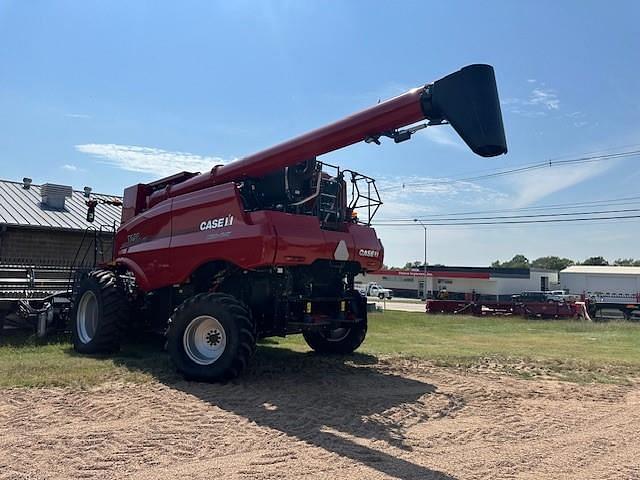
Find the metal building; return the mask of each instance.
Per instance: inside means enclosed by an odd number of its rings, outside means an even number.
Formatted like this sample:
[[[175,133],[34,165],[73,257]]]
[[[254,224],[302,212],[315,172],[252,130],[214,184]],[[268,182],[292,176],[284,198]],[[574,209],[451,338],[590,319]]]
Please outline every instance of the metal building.
[[[90,198],[104,200],[118,198],[111,196],[91,193],[91,189],[87,188],[83,191],[75,191],[69,186],[51,184],[35,185],[26,177],[23,182],[0,180],[0,310],[10,310],[19,299],[44,297],[54,292],[67,288],[71,271],[76,268],[93,265],[95,261],[109,260],[111,256],[114,226],[120,223],[121,207],[112,205],[98,205],[95,212],[95,222],[86,222],[87,208],[85,201]]]
[[[362,284],[374,282],[393,290],[395,296],[410,298],[423,298],[426,285],[426,298],[433,298],[441,289],[446,289],[450,298],[463,300],[473,294],[487,300],[510,300],[512,295],[527,291],[551,290],[558,285],[558,272],[554,270],[518,268],[468,267],[429,266],[426,272],[422,269],[402,270],[383,270],[366,275],[359,275],[355,280]]]
[[[560,272],[560,286],[569,293],[594,298],[600,302],[623,302],[627,301],[634,302],[640,301],[640,267],[624,266],[596,266],[579,265],[567,267]]]

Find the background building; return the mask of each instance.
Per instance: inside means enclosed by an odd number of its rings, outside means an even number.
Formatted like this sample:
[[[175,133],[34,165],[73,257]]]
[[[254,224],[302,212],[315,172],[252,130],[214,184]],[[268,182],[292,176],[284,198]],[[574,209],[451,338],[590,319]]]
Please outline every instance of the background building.
[[[51,184],[33,185],[28,178],[23,183],[0,180],[0,312],[13,309],[16,301],[21,299],[42,298],[54,292],[67,290],[75,268],[93,266],[95,262],[111,260],[114,226],[119,225],[121,208],[117,206],[101,204],[96,207],[95,222],[86,222],[87,208],[85,201],[90,197],[96,199],[111,199],[116,198],[85,191],[74,191],[71,187]]]
[[[567,267],[560,272],[560,283],[562,288],[573,294],[594,297],[603,302],[621,302],[628,301],[635,302],[640,301],[640,267],[626,266],[596,266],[579,265]]]
[[[93,264],[94,236],[97,241],[99,259],[111,259],[111,253],[114,227],[120,223],[121,207],[103,204],[97,206],[93,224],[86,221],[87,207],[85,203],[89,196],[96,199],[112,199],[116,197],[80,191],[74,191],[71,187],[51,184],[33,185],[28,180],[22,183],[0,180],[0,264],[72,266]]]
[[[554,289],[558,284],[558,272],[553,270],[479,267],[453,267],[440,266],[427,268],[426,283],[427,297],[433,297],[445,286],[450,299],[466,299],[473,293],[484,299],[491,300],[509,300],[512,295],[527,291],[534,291]],[[383,270],[365,275],[359,275],[355,282],[364,284],[374,282],[393,290],[395,296],[411,298],[422,298],[425,282],[425,274],[423,269],[411,270]]]

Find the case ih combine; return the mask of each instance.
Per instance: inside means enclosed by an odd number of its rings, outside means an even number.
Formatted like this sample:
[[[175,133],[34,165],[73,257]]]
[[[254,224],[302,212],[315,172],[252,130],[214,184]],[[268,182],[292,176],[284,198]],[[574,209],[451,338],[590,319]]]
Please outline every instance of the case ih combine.
[[[351,353],[361,345],[367,332],[366,299],[353,287],[356,274],[381,269],[384,248],[369,222],[381,204],[373,178],[319,162],[316,157],[361,141],[378,144],[383,136],[398,143],[409,139],[416,130],[448,122],[475,153],[486,158],[506,153],[507,149],[493,68],[487,65],[470,65],[437,81],[415,89],[339,121],[205,173],[184,172],[150,183],[131,186],[124,191],[122,221],[116,235],[114,260],[89,273],[80,283],[74,298],[73,335],[75,350],[85,353],[116,351],[125,330],[133,326],[166,331],[168,351],[178,370],[189,379],[213,381],[236,377],[252,358],[259,338],[301,333],[314,351],[330,353]]]

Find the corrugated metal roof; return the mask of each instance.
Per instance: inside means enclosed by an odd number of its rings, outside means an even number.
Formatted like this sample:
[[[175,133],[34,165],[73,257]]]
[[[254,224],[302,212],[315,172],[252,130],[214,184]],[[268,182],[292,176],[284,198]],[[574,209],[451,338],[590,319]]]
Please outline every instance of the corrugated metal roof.
[[[90,226],[97,228],[106,226],[119,225],[121,216],[121,207],[112,205],[100,204],[95,209],[95,220],[92,224],[86,221],[87,208],[85,202],[84,192],[74,190],[71,197],[66,199],[64,210],[53,209],[41,203],[41,186],[32,184],[29,189],[24,189],[22,183],[4,180],[0,180],[0,224],[70,230],[84,230]],[[112,199],[121,197],[91,193],[92,197],[98,199]]]
[[[640,275],[640,267],[626,266],[598,266],[578,265],[570,266],[562,270],[561,273],[591,274],[611,274],[634,275]]]

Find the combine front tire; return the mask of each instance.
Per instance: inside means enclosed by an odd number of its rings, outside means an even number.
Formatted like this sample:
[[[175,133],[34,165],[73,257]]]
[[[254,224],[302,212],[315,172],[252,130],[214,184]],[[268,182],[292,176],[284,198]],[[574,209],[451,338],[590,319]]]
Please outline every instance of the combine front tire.
[[[338,354],[349,354],[354,352],[363,342],[365,338],[367,330],[367,321],[364,320],[353,326],[349,327],[341,327],[334,329],[319,331],[311,331],[303,332],[303,336],[308,345],[315,351],[319,353]]]
[[[228,380],[237,376],[248,364],[256,349],[256,328],[249,311],[243,304],[230,295],[218,293],[202,293],[188,299],[175,310],[170,320],[167,336],[167,347],[172,360],[180,372],[189,380],[212,382]]]
[[[91,272],[81,283],[75,298],[72,319],[72,335],[74,348],[77,352],[88,354],[113,352],[119,350],[122,328],[127,319],[129,305],[122,287],[115,272],[107,270],[96,270]]]

